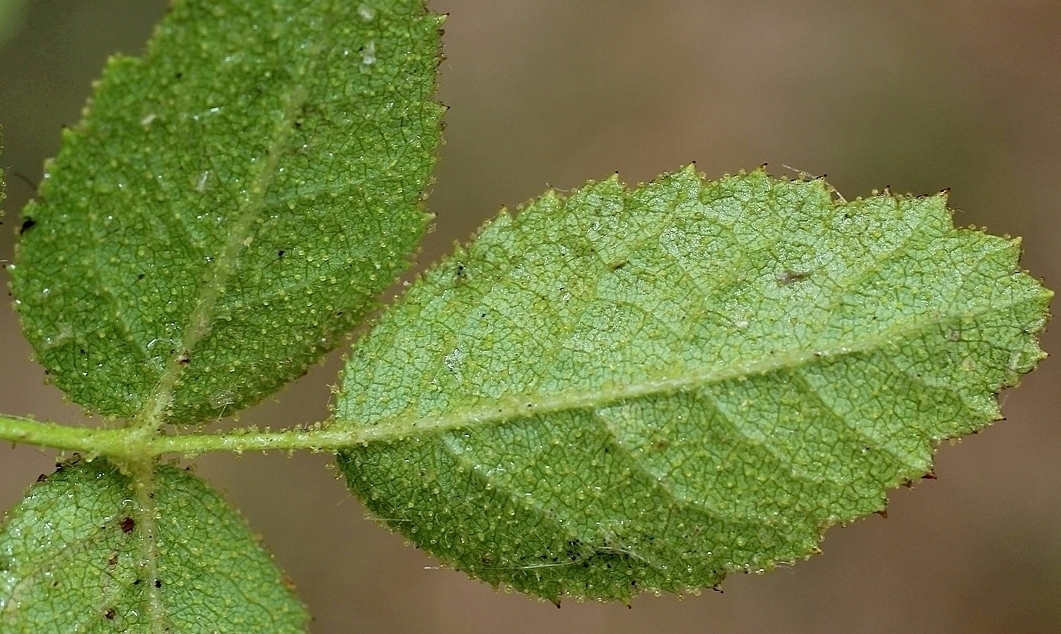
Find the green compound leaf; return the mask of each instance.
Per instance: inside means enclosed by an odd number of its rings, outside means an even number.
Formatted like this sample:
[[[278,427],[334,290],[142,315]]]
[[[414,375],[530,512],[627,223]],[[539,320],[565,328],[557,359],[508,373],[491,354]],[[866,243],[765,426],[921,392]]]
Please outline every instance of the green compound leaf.
[[[911,198],[885,194],[850,202],[834,201],[825,183],[777,180],[760,171],[704,183],[692,168],[629,191],[616,179],[590,184],[567,197],[550,192],[513,218],[503,213],[474,242],[431,270],[355,349],[346,369],[336,424],[408,428],[407,439],[346,450],[338,458],[350,486],[379,517],[445,562],[476,576],[558,601],[563,596],[624,600],[639,591],[687,591],[717,584],[731,571],[759,571],[809,556],[825,528],[885,508],[886,490],[927,473],[937,442],[979,429],[999,416],[995,394],[1042,358],[1036,339],[1052,294],[1019,268],[1019,242],[953,227],[943,196]]]
[[[440,138],[441,106],[433,101],[441,17],[427,13],[421,0],[278,0],[266,2],[187,0],[175,3],[141,58],[112,58],[81,123],[64,133],[64,148],[48,169],[38,200],[23,212],[32,229],[23,234],[12,278],[24,329],[40,360],[70,398],[102,414],[188,424],[227,413],[258,400],[300,374],[375,308],[375,297],[405,268],[428,220],[420,205]]]
[[[154,519],[147,519],[134,501],[137,497],[130,479],[104,459],[63,467],[34,486],[19,506],[9,512],[0,535],[0,630],[6,633],[101,632],[156,633],[160,632],[245,634],[251,632],[302,633],[309,616],[288,588],[283,576],[234,511],[200,479],[183,470],[165,466],[157,468],[154,479]]]

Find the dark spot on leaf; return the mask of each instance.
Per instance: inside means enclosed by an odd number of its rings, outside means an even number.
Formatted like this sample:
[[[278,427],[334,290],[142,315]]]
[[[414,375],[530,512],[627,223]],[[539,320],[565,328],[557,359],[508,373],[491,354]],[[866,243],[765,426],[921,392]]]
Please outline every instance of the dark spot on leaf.
[[[293,580],[285,573],[283,576],[282,581],[283,584],[290,592],[295,593],[296,589],[297,589]]]
[[[154,582],[154,586],[157,588],[161,588],[162,586],[162,581],[159,579],[155,579]]]
[[[793,283],[805,280],[810,277],[811,273],[808,271],[801,271],[785,270],[783,273],[777,276],[777,280],[778,284],[783,286],[793,284]]]
[[[116,611],[114,607],[110,607],[105,610],[104,614],[105,618],[109,620],[113,620],[116,616]]]
[[[285,251],[286,250],[278,250],[277,253],[277,257],[281,259],[284,257]]]
[[[134,579],[133,585],[138,585],[143,581],[140,579],[136,579],[135,581]]]
[[[190,358],[189,353],[185,352],[177,357],[177,362],[182,365],[186,365],[190,363]]]
[[[568,540],[566,550],[566,557],[573,562],[581,559],[583,543],[578,538],[574,539]]]
[[[937,477],[933,470],[928,471],[928,472],[921,476],[922,479],[933,480],[937,479]]]
[[[143,273],[139,273],[137,277],[138,280],[142,280],[145,276],[145,274]]]
[[[19,234],[25,234],[28,230],[32,228],[38,223],[32,218],[27,217],[23,222],[19,230]]]
[[[617,262],[610,264],[610,270],[615,271],[620,270],[628,264],[628,260],[622,260]]]
[[[46,474],[40,474],[37,479],[38,483],[47,481],[48,477]]]
[[[126,517],[121,520],[120,525],[121,529],[123,533],[130,533],[135,529],[136,523],[134,519],[130,517]]]
[[[119,557],[119,553],[116,552],[112,554],[112,555],[108,560],[108,565],[110,566],[114,566],[117,564]]]
[[[75,466],[81,462],[81,455],[75,451],[69,459],[63,462],[57,462],[55,465],[56,471],[57,473],[63,471],[66,467],[70,467]]]
[[[183,73],[182,72],[178,72],[174,74],[176,79],[180,79],[183,77]]]

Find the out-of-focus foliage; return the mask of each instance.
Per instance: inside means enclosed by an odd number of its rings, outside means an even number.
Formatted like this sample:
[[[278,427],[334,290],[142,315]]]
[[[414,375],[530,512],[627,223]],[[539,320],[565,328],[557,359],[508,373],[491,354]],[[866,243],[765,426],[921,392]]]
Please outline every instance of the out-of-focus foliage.
[[[0,47],[7,40],[15,35],[23,24],[26,0],[0,0]]]

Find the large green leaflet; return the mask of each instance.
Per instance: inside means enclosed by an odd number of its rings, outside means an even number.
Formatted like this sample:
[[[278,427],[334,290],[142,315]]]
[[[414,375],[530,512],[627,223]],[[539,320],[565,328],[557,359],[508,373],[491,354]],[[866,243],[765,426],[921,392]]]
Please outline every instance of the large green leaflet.
[[[309,615],[286,587],[282,575],[236,514],[198,478],[186,471],[162,465],[155,472],[154,512],[147,516],[137,504],[132,481],[104,459],[63,466],[33,487],[21,504],[9,513],[0,536],[0,631],[13,634],[42,634],[52,632],[200,633],[204,634],[261,632],[280,633],[303,632]]]
[[[301,373],[376,307],[374,299],[405,266],[428,220],[420,205],[440,138],[441,106],[433,101],[441,17],[427,13],[421,0],[281,0],[265,2],[187,0],[175,3],[141,58],[118,57],[111,60],[81,123],[64,133],[63,150],[49,167],[37,201],[27,207],[13,280],[24,331],[54,380],[72,399],[106,416],[139,417],[147,424],[190,423],[230,413],[257,400]]]
[[[1035,335],[1042,327],[1051,293],[1019,268],[1019,242],[954,227],[943,196],[902,197],[885,194],[848,202],[835,200],[824,183],[777,180],[760,171],[706,183],[690,168],[630,191],[615,179],[588,185],[566,197],[550,192],[513,218],[503,212],[474,242],[431,270],[355,349],[347,367],[336,414],[339,425],[403,425],[418,420],[405,440],[350,449],[338,457],[349,484],[378,516],[445,562],[484,579],[557,600],[564,596],[625,599],[641,590],[683,591],[718,584],[727,572],[763,570],[810,555],[827,526],[885,508],[887,489],[926,474],[937,442],[976,430],[999,416],[995,394],[1042,358]]]

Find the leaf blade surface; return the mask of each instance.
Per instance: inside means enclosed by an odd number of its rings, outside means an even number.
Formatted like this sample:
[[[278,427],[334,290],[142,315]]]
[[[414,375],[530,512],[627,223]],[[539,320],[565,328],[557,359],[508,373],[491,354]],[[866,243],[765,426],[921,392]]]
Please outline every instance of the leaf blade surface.
[[[154,479],[154,517],[150,531],[135,504],[134,482],[104,459],[94,461],[65,466],[33,486],[21,504],[7,514],[0,536],[0,623],[4,632],[189,632],[303,632],[309,615],[285,584],[283,576],[235,512],[200,479],[186,471],[166,466],[156,468]]]
[[[420,206],[439,140],[440,105],[432,101],[439,44],[439,17],[428,14],[420,0],[354,3],[325,0],[257,3],[185,1],[176,3],[153,37],[143,58],[112,58],[81,123],[64,133],[64,148],[49,168],[38,199],[23,213],[36,224],[21,240],[13,280],[25,334],[61,389],[91,410],[118,417],[146,416],[153,422],[191,423],[229,413],[259,399],[301,373],[374,309],[376,297],[405,266],[429,219]]]
[[[1041,329],[1050,294],[1019,268],[1017,243],[954,227],[942,196],[919,198],[884,196],[836,203],[824,183],[779,181],[760,171],[707,183],[690,169],[630,191],[614,179],[589,185],[567,197],[549,193],[514,218],[502,213],[475,241],[429,272],[356,348],[347,367],[336,416],[342,425],[406,425],[408,439],[351,449],[339,455],[349,484],[374,512],[444,561],[480,577],[556,600],[563,596],[624,599],[641,590],[683,591],[718,584],[727,572],[765,569],[813,553],[823,528],[884,508],[886,490],[929,471],[936,442],[974,431],[999,416],[994,394],[1031,369],[1041,356],[1034,334]]]

